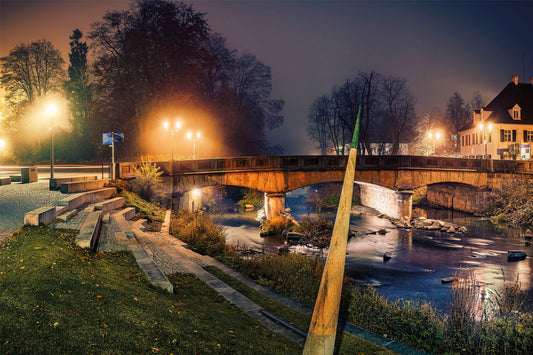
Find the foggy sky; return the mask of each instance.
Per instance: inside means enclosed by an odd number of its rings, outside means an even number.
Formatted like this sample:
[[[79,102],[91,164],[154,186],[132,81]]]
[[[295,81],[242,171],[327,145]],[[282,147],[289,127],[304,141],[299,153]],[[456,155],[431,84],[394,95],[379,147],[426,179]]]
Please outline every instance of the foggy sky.
[[[308,154],[313,152],[313,144],[307,139],[306,130],[308,108],[314,99],[323,94],[330,94],[332,87],[354,77],[358,71],[374,71],[406,78],[413,94],[417,99],[417,113],[422,114],[436,107],[444,110],[449,97],[457,90],[469,102],[475,91],[479,91],[487,104],[511,79],[512,74],[518,74],[521,82],[528,82],[533,73],[533,2],[525,1],[516,2],[400,1],[375,2],[363,1],[297,1],[285,0],[271,1],[249,0],[245,1],[202,0],[191,2],[195,10],[205,12],[208,23],[212,30],[223,35],[232,49],[253,54],[273,69],[273,98],[285,99],[284,125],[270,134],[271,142],[282,144],[286,154]],[[68,37],[76,27],[86,35],[90,29],[90,24],[101,19],[107,10],[127,10],[129,2],[125,0],[0,0],[0,56],[6,56],[15,45],[41,39],[49,40],[64,53],[64,59],[68,60]]]

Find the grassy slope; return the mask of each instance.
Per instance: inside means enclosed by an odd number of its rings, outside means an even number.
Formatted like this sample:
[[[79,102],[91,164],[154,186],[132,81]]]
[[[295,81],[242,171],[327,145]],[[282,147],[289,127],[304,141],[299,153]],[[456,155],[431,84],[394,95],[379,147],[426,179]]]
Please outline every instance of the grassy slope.
[[[248,286],[234,278],[226,274],[218,268],[209,265],[206,270],[266,310],[301,330],[307,333],[311,319],[312,318],[277,302],[259,292],[254,290]],[[335,353],[338,354],[393,354],[395,353],[375,344],[356,337],[338,330],[336,338]]]
[[[176,289],[176,295],[169,295],[150,286],[130,253],[94,253],[79,249],[73,243],[75,231],[55,230],[44,227],[25,227],[22,231],[0,245],[0,353],[74,353],[123,353],[132,352],[205,353],[210,352],[234,354],[260,353],[271,354],[301,353],[301,349],[287,340],[268,331],[226,301],[203,283],[190,275],[175,275],[170,278]]]

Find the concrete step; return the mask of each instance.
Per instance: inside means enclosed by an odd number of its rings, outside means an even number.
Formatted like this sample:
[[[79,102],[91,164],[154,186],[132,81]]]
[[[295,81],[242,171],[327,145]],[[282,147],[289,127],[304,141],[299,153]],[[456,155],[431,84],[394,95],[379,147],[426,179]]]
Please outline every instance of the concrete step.
[[[131,220],[135,215],[135,208],[133,207],[126,207],[126,208],[116,211],[115,214],[122,214],[125,219],[127,220]]]
[[[101,225],[102,213],[101,211],[94,211],[89,213],[85,221],[82,226],[78,235],[75,240],[76,245],[81,248],[96,250],[98,242],[99,233]]]
[[[108,183],[108,178],[103,180],[94,180],[74,182],[69,182],[61,183],[60,188],[61,192],[70,194],[71,193],[75,193],[95,190],[104,188]]]
[[[24,219],[24,224],[34,225],[45,224],[47,225],[53,222],[56,218],[56,206],[45,206],[40,208],[36,209],[25,214]]]
[[[71,210],[73,211],[69,211],[58,216],[57,219],[58,219],[65,222],[73,218],[78,212],[77,210]]]
[[[108,199],[116,195],[116,188],[106,188],[98,190],[90,191],[71,195],[63,199],[58,202],[58,206],[67,206],[69,211],[77,208],[87,203],[91,203],[98,200]]]
[[[49,181],[49,189],[52,190],[59,190],[61,185],[65,183],[76,182],[83,182],[88,181],[97,180],[97,176],[78,176],[76,177],[51,178]]]
[[[125,198],[123,197],[118,197],[111,199],[100,202],[95,204],[94,207],[95,210],[100,210],[104,213],[110,212],[111,211],[122,207],[125,203]]]

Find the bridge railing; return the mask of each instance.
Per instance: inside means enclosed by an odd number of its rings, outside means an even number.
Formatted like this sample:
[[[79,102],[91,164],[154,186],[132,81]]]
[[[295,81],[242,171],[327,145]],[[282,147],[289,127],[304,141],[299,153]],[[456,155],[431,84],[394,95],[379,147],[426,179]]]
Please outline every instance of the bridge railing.
[[[182,161],[176,161],[172,164],[174,173],[184,174],[193,173],[206,173],[236,171],[279,170],[293,171],[298,170],[314,170],[321,171],[345,169],[347,162],[347,156],[323,155],[312,155],[308,156],[272,156],[205,159]],[[498,173],[525,172],[533,173],[533,162],[529,161],[470,159],[422,156],[390,155],[392,156],[358,156],[356,170],[376,170],[417,169],[449,169],[456,170],[489,171]],[[128,178],[133,176],[133,168],[141,163],[118,163],[118,173],[120,178]],[[164,162],[154,162],[166,175],[170,174],[171,164],[168,160]]]

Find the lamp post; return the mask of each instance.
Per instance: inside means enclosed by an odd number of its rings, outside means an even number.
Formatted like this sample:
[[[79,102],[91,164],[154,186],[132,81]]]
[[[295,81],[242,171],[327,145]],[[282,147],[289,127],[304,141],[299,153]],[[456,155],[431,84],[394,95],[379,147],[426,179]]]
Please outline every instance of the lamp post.
[[[171,128],[169,123],[170,122],[166,121],[164,123],[164,127],[167,132],[171,131],[170,132],[171,136],[171,161],[170,168],[172,180],[171,187],[171,193],[170,198],[171,206],[171,210],[173,210],[174,186],[175,181],[174,174],[173,166],[174,158],[174,135],[178,132],[181,127],[181,122],[176,120],[173,128]]]
[[[427,147],[427,151],[426,155],[429,156],[432,147],[431,145],[431,141],[433,141],[433,150],[436,151],[438,141],[440,140],[441,134],[441,133],[437,131],[438,132],[429,131],[428,134],[427,143],[428,141]]]
[[[192,158],[193,160],[196,159],[196,144],[200,137],[200,131],[197,131],[195,136],[193,133],[189,131],[187,134],[187,136],[189,140],[192,140],[193,146],[193,151]]]
[[[50,129],[51,137],[50,164],[50,179],[54,179],[54,117],[57,112],[57,106],[54,104],[49,104],[46,109],[46,113],[50,118]]]
[[[491,141],[492,124],[490,123],[488,123],[486,129],[484,129],[484,127],[483,123],[480,123],[479,125],[479,129],[483,137],[483,141],[485,146],[485,153],[484,158],[487,159],[488,159],[487,145],[487,136]]]

